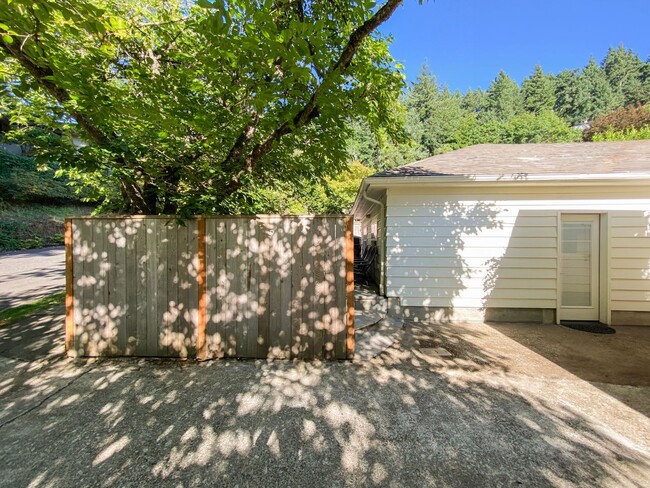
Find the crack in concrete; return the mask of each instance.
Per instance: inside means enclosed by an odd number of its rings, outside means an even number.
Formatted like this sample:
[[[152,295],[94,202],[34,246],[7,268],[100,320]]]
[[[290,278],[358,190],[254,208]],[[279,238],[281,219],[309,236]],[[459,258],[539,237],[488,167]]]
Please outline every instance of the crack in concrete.
[[[46,402],[61,392],[69,387],[82,377],[94,370],[98,365],[93,365],[88,369],[77,376],[60,388],[56,390],[42,399],[35,405],[27,409],[19,414],[4,422],[0,424],[0,429],[1,429],[17,420],[22,417],[30,413],[44,405]]]

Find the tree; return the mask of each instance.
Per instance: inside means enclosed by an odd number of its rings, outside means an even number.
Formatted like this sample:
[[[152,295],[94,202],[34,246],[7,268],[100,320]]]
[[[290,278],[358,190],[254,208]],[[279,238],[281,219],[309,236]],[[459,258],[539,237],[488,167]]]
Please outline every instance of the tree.
[[[524,108],[528,111],[534,113],[539,113],[545,111],[552,110],[555,104],[556,99],[555,92],[555,85],[553,77],[545,74],[540,65],[537,65],[533,73],[523,81],[521,91],[523,99]]]
[[[487,91],[486,112],[500,118],[505,119],[512,117],[522,112],[523,106],[520,90],[516,82],[509,77],[504,71],[501,71],[492,83]]]
[[[587,99],[583,110],[583,114],[586,119],[592,120],[603,113],[609,112],[614,107],[614,97],[604,71],[596,62],[592,56],[582,72],[582,81],[586,94]]]
[[[402,0],[386,0],[376,7],[374,2],[321,2],[294,0],[259,1],[247,0],[198,0],[195,4],[180,0],[59,0],[16,0],[3,3],[0,13],[0,51],[8,97],[21,101],[17,119],[24,127],[35,124],[52,129],[62,136],[56,145],[36,146],[40,157],[59,162],[71,177],[94,186],[103,198],[121,200],[129,211],[141,213],[252,211],[249,188],[282,187],[308,179],[322,180],[345,167],[349,119],[363,118],[373,130],[382,127],[390,133],[399,130],[391,109],[403,85],[403,75],[396,69],[383,36],[372,32],[391,16]],[[71,142],[78,134],[87,142],[80,147]]]
[[[612,89],[614,96],[616,107],[626,106],[631,104],[648,102],[650,93],[646,91],[643,82],[643,76],[644,64],[638,56],[631,50],[626,50],[622,44],[617,49],[610,48],[602,63],[604,71]]]
[[[487,94],[480,88],[479,88],[475,90],[468,89],[466,93],[463,96],[461,102],[461,108],[466,112],[479,113],[485,110]]]
[[[556,75],[556,95],[555,112],[571,124],[578,124],[586,122],[588,119],[586,107],[588,103],[589,96],[579,70],[565,70]]]
[[[547,110],[538,114],[524,113],[517,116],[509,120],[504,126],[500,139],[500,143],[537,143],[570,142],[579,141],[581,138],[581,132],[572,128],[560,117],[551,110]]]
[[[459,93],[451,93],[447,87],[440,88],[434,76],[429,71],[425,65],[420,75],[405,97],[405,105],[408,111],[407,122],[407,129],[410,135],[423,149],[427,156],[450,150],[454,144],[454,137],[455,129],[464,115],[461,106],[462,99]]]

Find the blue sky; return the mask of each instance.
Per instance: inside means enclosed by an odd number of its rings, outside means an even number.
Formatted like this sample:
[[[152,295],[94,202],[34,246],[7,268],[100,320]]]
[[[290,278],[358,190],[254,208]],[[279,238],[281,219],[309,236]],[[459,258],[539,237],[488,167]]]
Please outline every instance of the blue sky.
[[[599,63],[609,47],[621,44],[637,53],[644,61],[650,54],[650,0],[435,0],[427,0],[420,6],[418,0],[405,0],[403,4],[379,30],[394,37],[390,53],[405,66],[409,82],[415,80],[425,59],[441,84],[448,84],[450,89],[487,88],[502,68],[519,83],[532,72],[536,64],[540,64],[545,72],[557,72],[584,66],[592,54]]]

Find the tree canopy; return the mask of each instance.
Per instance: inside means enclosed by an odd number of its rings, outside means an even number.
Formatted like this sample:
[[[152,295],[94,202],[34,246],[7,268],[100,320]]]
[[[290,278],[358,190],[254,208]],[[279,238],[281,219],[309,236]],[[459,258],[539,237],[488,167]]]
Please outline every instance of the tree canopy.
[[[388,52],[389,39],[375,30],[391,16],[402,0],[361,1],[263,0],[0,0],[0,74],[4,89],[0,95],[0,129],[8,138],[32,145],[38,163],[58,170],[106,208],[153,214],[292,212],[333,212],[346,210],[360,179],[370,171],[386,169],[468,145],[486,143],[568,142],[580,140],[585,122],[594,122],[598,133],[584,133],[585,139],[645,137],[648,126],[630,121],[628,111],[606,117],[614,110],[632,105],[641,107],[650,101],[650,61],[623,47],[611,48],[599,64],[592,57],[584,67],[549,74],[538,65],[520,85],[502,70],[486,90],[451,91],[424,66],[418,79],[406,87],[404,73]]]
[[[607,138],[641,138],[648,134],[645,116],[633,118],[632,114],[647,114],[642,107],[650,101],[650,60],[644,62],[632,51],[621,46],[609,50],[600,64],[592,57],[583,68],[565,70],[557,74],[547,73],[538,64],[520,86],[503,70],[497,75],[487,90],[468,90],[462,95],[441,84],[425,64],[420,75],[408,88],[401,101],[405,115],[406,138],[396,142],[374,135],[368,126],[361,123],[356,124],[350,146],[350,157],[380,170],[469,145],[485,143],[503,143],[566,142]],[[583,134],[584,127],[590,124],[598,129],[596,135],[588,130]]]
[[[40,159],[58,162],[73,180],[91,186],[99,197],[137,213],[243,212],[261,210],[251,198],[251,188],[270,189],[321,181],[345,168],[349,119],[358,119],[390,133],[399,130],[394,108],[405,79],[388,52],[387,39],[374,30],[390,16],[402,1],[322,2],[307,0],[199,0],[195,2],[159,0],[1,0],[0,5],[0,59],[4,84],[3,111],[9,110],[17,128],[13,136],[31,140]],[[32,136],[32,127],[48,128],[59,136],[55,143]]]

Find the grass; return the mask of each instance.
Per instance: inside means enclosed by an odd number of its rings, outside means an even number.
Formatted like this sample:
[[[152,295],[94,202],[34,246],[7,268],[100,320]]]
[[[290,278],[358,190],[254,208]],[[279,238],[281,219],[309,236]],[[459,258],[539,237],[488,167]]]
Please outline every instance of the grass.
[[[48,205],[29,203],[16,203],[0,202],[0,251],[23,250],[63,244],[64,238],[64,223],[65,217],[87,215],[92,211],[92,207],[80,205]]]
[[[56,305],[62,304],[65,299],[65,291],[62,291],[26,304],[10,308],[0,311],[0,325],[5,325],[42,310],[48,309]]]

